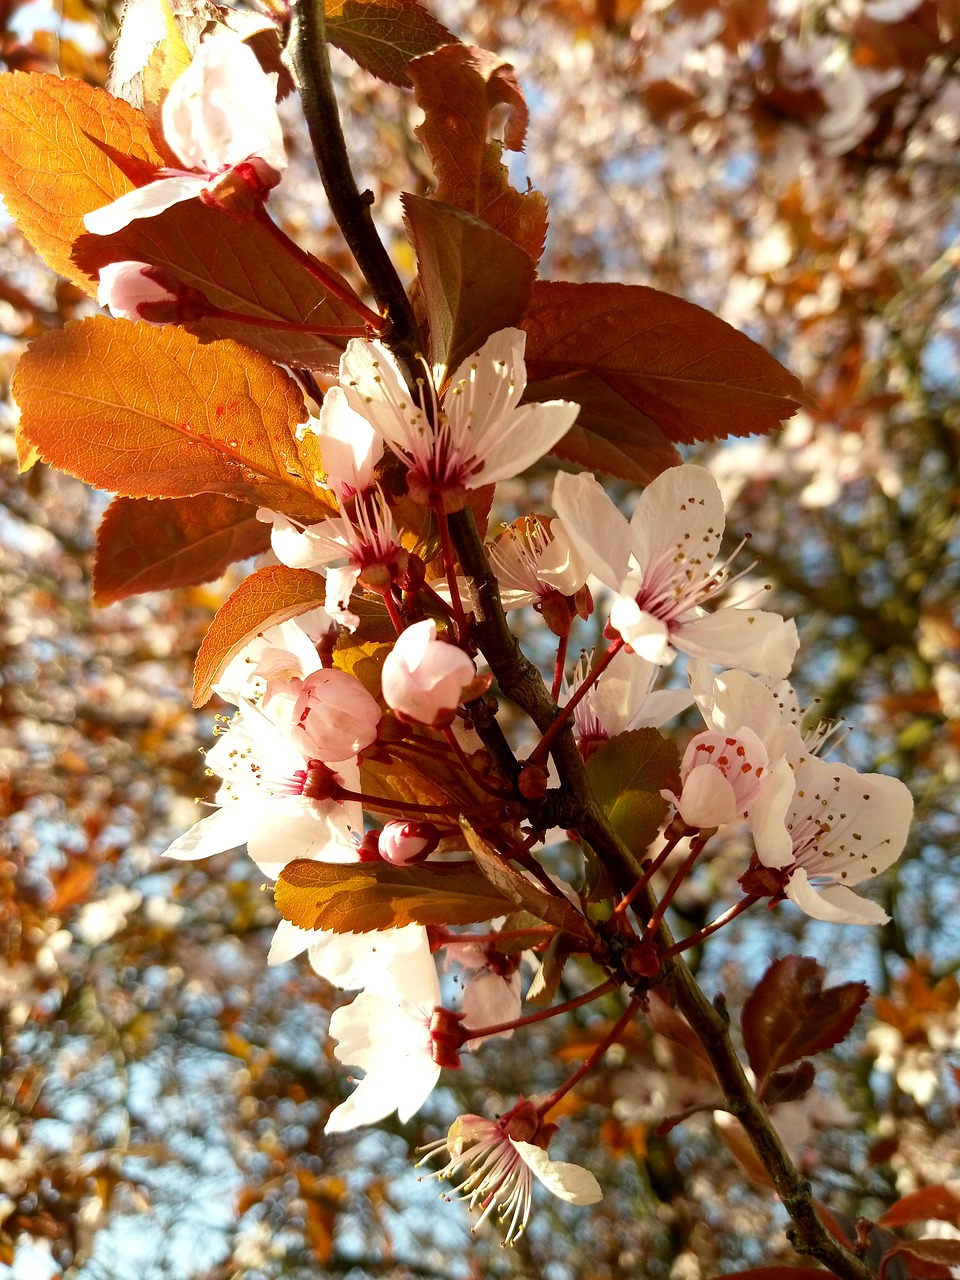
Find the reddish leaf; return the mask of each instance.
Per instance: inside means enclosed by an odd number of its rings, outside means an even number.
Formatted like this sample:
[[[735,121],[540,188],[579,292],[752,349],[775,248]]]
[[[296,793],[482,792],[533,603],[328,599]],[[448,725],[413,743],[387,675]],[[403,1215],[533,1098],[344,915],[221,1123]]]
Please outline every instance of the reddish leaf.
[[[668,440],[681,443],[768,432],[808,401],[799,381],[757,344],[708,311],[676,297],[647,287],[613,284],[535,283],[532,304],[524,323],[528,336],[526,353],[530,382],[593,374],[653,422]],[[610,440],[625,429],[600,403],[580,416],[579,424]],[[649,429],[638,433],[636,421],[627,425],[626,443],[649,448]],[[542,398],[539,386],[528,389],[528,398]]]
[[[468,863],[429,863],[414,867],[399,867],[383,862],[333,864],[306,859],[293,861],[282,871],[275,888],[276,905],[283,917],[301,928],[363,933],[401,927],[411,923],[443,925],[470,924],[490,919],[507,911],[509,901],[495,892],[482,874]]]
[[[325,0],[326,26],[328,39],[366,70],[384,80],[408,88],[412,86],[406,67],[410,61],[439,47],[456,42],[456,38],[415,0]]]
[[[71,261],[71,244],[82,231],[84,214],[124,194],[134,184],[97,143],[104,143],[130,158],[128,167],[139,166],[144,179],[163,162],[150,139],[144,117],[126,103],[89,84],[42,74],[4,73],[0,79],[0,193],[19,228],[52,269],[95,296],[97,274]]]
[[[803,1059],[797,1064],[774,1071],[767,1079],[764,1091],[764,1101],[768,1107],[778,1103],[796,1100],[804,1096],[813,1085],[816,1073],[815,1067],[809,1060]]]
[[[877,1220],[879,1225],[885,1227],[897,1227],[920,1221],[933,1219],[947,1221],[960,1226],[960,1198],[947,1187],[942,1185],[924,1187],[900,1199]]]
[[[531,191],[520,193],[510,185],[499,141],[490,141],[491,113],[497,106],[506,106],[508,112],[503,144],[508,150],[522,151],[528,118],[527,107],[511,66],[486,51],[458,44],[449,45],[412,62],[408,70],[426,119],[416,132],[432,164],[437,183],[434,198],[463,209],[486,222],[523,248],[536,263],[542,254],[547,225],[547,206],[542,193]]]
[[[463,359],[479,349],[490,334],[519,323],[526,308],[535,274],[534,262],[525,251],[485,223],[455,207],[404,192],[402,199],[406,223],[417,255],[419,279],[430,329],[430,359],[452,372]]]
[[[314,483],[315,463],[308,453],[315,436],[298,445],[294,432],[307,415],[298,385],[271,361],[229,341],[206,345],[176,327],[160,328],[96,316],[38,338],[21,359],[14,380],[14,393],[21,410],[21,433],[48,463],[100,488],[129,497],[181,497],[210,492],[270,506],[307,521],[331,514],[331,500]]]
[[[932,1238],[913,1241],[901,1241],[889,1248],[883,1257],[879,1272],[879,1280],[885,1280],[890,1264],[898,1257],[905,1266],[909,1280],[954,1280],[960,1271],[960,1240]]]
[[[210,698],[213,687],[231,660],[242,647],[265,629],[322,605],[325,591],[324,579],[310,570],[291,569],[282,565],[264,567],[243,581],[218,611],[202,643],[196,659],[194,674],[194,705],[201,706]]]
[[[814,958],[792,955],[773,962],[745,1003],[741,1019],[742,1035],[751,1066],[760,1081],[759,1092],[763,1095],[764,1082],[779,1068],[837,1044],[847,1035],[869,993],[866,983],[852,982],[824,988],[825,971]]]
[[[595,374],[586,372],[555,378],[539,378],[529,384],[523,400],[569,399],[582,405],[578,421],[553,451],[556,456],[594,471],[599,471],[641,484],[647,484],[664,470],[682,462],[679,452],[654,422]]]
[[[256,507],[224,497],[208,494],[177,499],[146,499],[116,498],[107,509],[97,533],[97,550],[93,573],[94,602],[103,606],[137,593],[205,582],[219,576],[229,564],[267,550],[270,539],[270,527],[256,519]]]
[[[219,317],[187,321],[186,328],[204,340],[230,337],[281,363],[319,370],[335,369],[348,338],[258,326],[257,319],[323,328],[356,327],[361,323],[353,309],[329,292],[306,267],[303,256],[293,244],[272,233],[266,221],[250,219],[237,223],[224,211],[195,199],[178,204],[154,217],[135,220],[116,234],[105,237],[83,234],[75,245],[73,259],[87,274],[96,275],[106,263],[124,260],[139,261],[163,268],[182,285],[199,292],[212,306],[251,318],[249,322]],[[332,267],[319,265],[346,290],[353,292]]]

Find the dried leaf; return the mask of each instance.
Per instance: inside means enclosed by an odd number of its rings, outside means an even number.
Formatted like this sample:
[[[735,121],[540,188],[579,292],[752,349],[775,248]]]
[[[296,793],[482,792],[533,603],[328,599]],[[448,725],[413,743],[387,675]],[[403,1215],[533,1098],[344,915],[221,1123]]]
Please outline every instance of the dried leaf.
[[[282,565],[264,567],[243,581],[218,611],[201,645],[195,664],[193,693],[195,706],[202,706],[211,696],[213,687],[229,663],[244,645],[264,630],[322,605],[325,592],[325,579],[309,570],[292,569]]]
[[[415,0],[325,0],[326,28],[329,40],[370,73],[391,83],[407,88],[412,87],[407,68],[410,61],[439,47],[456,42],[456,37]]]
[[[419,279],[429,324],[431,362],[453,371],[463,359],[479,349],[490,334],[519,323],[526,308],[535,274],[534,262],[525,251],[484,222],[451,205],[405,193],[402,200],[406,222],[417,257]]]
[[[447,46],[416,60],[407,68],[426,121],[415,131],[430,160],[437,183],[432,197],[462,209],[489,224],[520,246],[537,262],[542,254],[547,226],[547,204],[541,192],[519,192],[511,185],[501,159],[503,146],[513,151],[522,151],[529,113],[511,65],[483,50],[458,44]],[[508,109],[503,144],[490,138],[493,109],[504,105]]]
[[[808,400],[799,381],[758,345],[706,309],[648,287],[594,283],[540,282],[534,285],[533,300],[523,326],[527,331],[528,398],[542,398],[538,381],[592,374],[653,422],[668,441],[684,443],[772,431]],[[662,449],[643,422],[620,423],[595,394],[578,423],[606,439],[637,447]]]
[[[71,257],[72,244],[83,230],[82,216],[128,192],[135,183],[98,142],[128,158],[125,169],[146,181],[163,160],[152,143],[143,116],[124,102],[84,82],[47,75],[15,72],[0,74],[0,190],[9,211],[24,235],[50,267],[93,296],[97,293],[96,272],[75,263]]]
[[[298,384],[271,362],[229,341],[206,345],[176,327],[160,328],[95,316],[39,337],[22,357],[14,378],[14,394],[21,410],[21,432],[48,463],[102,489],[130,497],[183,497],[210,492],[269,506],[307,521],[331,514],[332,505],[302,457],[294,432],[306,414]]]
[[[520,909],[582,940],[589,939],[592,931],[586,918],[562,895],[554,896],[539,887],[498,855],[494,849],[471,825],[464,817],[459,821],[467,842],[483,875],[514,909]]]
[[[838,1044],[848,1033],[869,993],[866,983],[852,982],[824,988],[825,970],[814,958],[792,955],[773,962],[745,1003],[741,1018],[741,1029],[750,1064],[760,1082],[759,1091],[763,1097],[765,1081],[779,1068]]]
[[[643,728],[618,735],[601,744],[587,762],[587,771],[594,793],[614,829],[636,854],[641,855],[658,833],[669,806],[660,794],[662,788],[674,789],[678,787],[679,754],[676,746],[655,729]]]
[[[263,552],[270,546],[270,527],[256,519],[257,507],[213,494],[173,499],[117,498],[108,506],[97,532],[97,549],[93,570],[93,597],[96,604],[105,605],[138,593],[206,582],[220,575],[231,563]]]
[[[497,894],[479,870],[470,863],[428,863],[415,867],[397,867],[385,862],[334,864],[305,859],[292,861],[282,872],[275,888],[276,904],[283,917],[301,928],[363,933],[412,924],[459,925],[485,921],[505,912],[509,904],[505,898]]]

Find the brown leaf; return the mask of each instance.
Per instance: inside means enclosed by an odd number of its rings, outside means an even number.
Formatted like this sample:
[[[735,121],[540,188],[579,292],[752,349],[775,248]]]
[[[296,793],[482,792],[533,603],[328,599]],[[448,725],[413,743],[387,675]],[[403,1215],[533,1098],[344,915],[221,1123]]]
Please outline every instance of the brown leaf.
[[[954,1280],[960,1268],[960,1240],[932,1238],[913,1241],[901,1241],[889,1248],[883,1257],[879,1272],[879,1280],[884,1280],[892,1262],[898,1258],[905,1264],[908,1280]]]
[[[370,73],[391,83],[407,88],[412,87],[407,68],[410,61],[439,47],[456,42],[456,38],[415,0],[325,0],[326,28],[329,40]]]
[[[275,888],[276,904],[283,917],[301,928],[363,933],[412,924],[459,925],[485,921],[504,913],[510,903],[496,892],[472,863],[428,863],[415,867],[398,867],[385,862],[334,864],[304,859],[291,862],[281,873]]]
[[[519,323],[526,308],[535,274],[535,264],[527,252],[484,222],[451,205],[405,193],[401,197],[406,222],[417,257],[419,280],[429,325],[431,362],[453,372],[463,359],[479,349],[490,334]]]
[[[653,422],[667,440],[680,443],[770,432],[808,400],[799,381],[758,345],[706,309],[648,287],[598,283],[578,284],[540,281],[534,285],[532,304],[523,325],[528,334],[526,354],[530,383],[591,373]],[[601,405],[579,423],[615,441],[617,426]],[[620,431],[628,443],[649,448],[649,429],[633,421]]]
[[[869,993],[866,983],[852,982],[824,988],[825,970],[814,958],[792,955],[773,962],[745,1003],[741,1018],[741,1029],[750,1064],[760,1083],[757,1091],[763,1098],[765,1081],[779,1068],[837,1044],[847,1035]]]
[[[311,571],[276,565],[263,568],[243,581],[218,611],[201,645],[195,664],[193,693],[195,706],[202,706],[211,696],[213,687],[229,663],[244,645],[264,630],[322,605],[325,591],[324,579]]]
[[[270,545],[270,527],[256,519],[257,507],[213,494],[173,499],[115,498],[106,511],[97,532],[97,550],[93,571],[93,597],[95,603],[103,606],[137,593],[206,582],[221,575],[230,563],[264,552]]]
[[[97,293],[96,274],[71,260],[71,244],[83,232],[82,216],[129,191],[134,183],[97,143],[103,143],[129,158],[127,167],[146,181],[155,168],[164,163],[150,139],[144,117],[126,103],[91,85],[50,75],[17,73],[0,74],[0,193],[21,231],[50,267],[92,295]]]
[[[316,484],[312,466],[305,462],[294,434],[307,415],[298,385],[271,361],[229,341],[206,345],[176,327],[159,328],[100,316],[75,323],[37,339],[21,359],[14,378],[14,394],[21,410],[21,433],[50,464],[100,488],[129,497],[183,497],[210,492],[269,506],[306,521],[331,514],[332,502]]]
[[[539,887],[501,857],[495,850],[471,825],[465,818],[461,818],[460,823],[468,845],[473,854],[482,873],[498,893],[503,895],[513,909],[520,909],[582,940],[590,939],[592,931],[586,918],[562,895],[553,896]]]
[[[885,1227],[896,1227],[932,1219],[946,1221],[960,1226],[960,1198],[944,1185],[924,1187],[903,1197],[892,1205],[878,1220],[878,1225]]]
[[[446,46],[413,61],[407,69],[426,120],[415,131],[431,162],[438,185],[432,194],[438,201],[457,206],[494,227],[525,250],[536,263],[542,254],[547,226],[547,207],[543,194],[533,191],[519,193],[509,182],[499,142],[490,140],[492,110],[501,105],[508,109],[503,146],[517,152],[523,148],[528,118],[526,103],[511,66],[485,50],[458,44]]]

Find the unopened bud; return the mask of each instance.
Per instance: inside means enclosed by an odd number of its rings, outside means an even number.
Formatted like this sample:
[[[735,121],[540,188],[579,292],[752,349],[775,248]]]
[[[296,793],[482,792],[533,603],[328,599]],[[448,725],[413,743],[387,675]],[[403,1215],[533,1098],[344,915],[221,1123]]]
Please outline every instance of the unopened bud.
[[[639,979],[647,979],[655,977],[660,972],[661,960],[658,952],[655,946],[648,942],[639,941],[628,951],[624,955],[625,966],[633,977]]]
[[[521,771],[517,779],[517,787],[521,794],[528,800],[535,800],[542,799],[545,795],[548,787],[549,777],[546,767],[538,764],[528,764]]]
[[[461,1024],[465,1015],[456,1013],[441,1006],[436,1006],[431,1016],[430,1027],[433,1060],[438,1066],[449,1069],[461,1069],[459,1050],[469,1034],[462,1029]]]
[[[420,821],[395,821],[387,823],[379,833],[378,844],[379,855],[385,861],[398,866],[414,865],[425,860],[437,847],[440,837],[438,830],[432,823]]]

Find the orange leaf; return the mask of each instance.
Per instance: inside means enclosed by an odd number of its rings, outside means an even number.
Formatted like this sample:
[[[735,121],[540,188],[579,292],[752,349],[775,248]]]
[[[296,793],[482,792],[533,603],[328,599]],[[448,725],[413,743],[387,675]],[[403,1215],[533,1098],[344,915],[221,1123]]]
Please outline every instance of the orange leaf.
[[[102,489],[130,497],[182,497],[211,492],[276,508],[307,521],[331,514],[332,503],[314,484],[314,471],[295,439],[296,426],[307,418],[298,384],[268,360],[228,340],[205,345],[180,329],[95,317],[43,335],[24,353],[14,377],[14,394],[21,410],[21,433],[48,463]]]
[[[799,381],[757,344],[705,309],[652,288],[619,284],[539,282],[534,285],[533,301],[523,325],[527,332],[528,400],[558,393],[559,381],[591,374],[656,425],[666,440],[682,443],[772,431],[808,400]],[[624,423],[604,405],[588,402],[577,423],[609,441],[647,444],[638,422]],[[566,398],[579,399],[572,385]],[[547,379],[549,391],[538,384]]]
[[[237,652],[258,634],[267,628],[309,611],[322,605],[325,591],[324,578],[311,571],[276,565],[263,568],[243,581],[217,613],[201,645],[196,661],[194,675],[194,705],[201,706],[209,699],[214,685]]]
[[[150,139],[143,116],[125,102],[82,82],[42,74],[6,73],[0,76],[0,193],[19,228],[51,268],[94,296],[97,290],[96,275],[71,261],[72,242],[83,232],[83,215],[119,197],[135,185],[132,174],[146,182],[155,168],[164,163]],[[123,154],[130,177],[98,143]]]
[[[912,1280],[953,1280],[960,1268],[960,1240],[931,1238],[912,1241],[901,1241],[890,1247],[883,1256],[879,1272],[879,1280],[885,1280],[891,1262],[899,1258],[906,1267],[907,1276]]]
[[[509,901],[495,892],[480,871],[469,863],[429,863],[414,867],[398,867],[385,862],[334,864],[304,859],[291,862],[281,873],[275,888],[275,902],[283,917],[301,928],[363,933],[404,926],[411,923],[456,925],[481,922],[506,913]]]
[[[527,106],[511,66],[489,52],[459,44],[449,45],[414,60],[408,68],[418,102],[427,118],[415,131],[432,164],[437,183],[432,197],[473,214],[518,244],[536,263],[542,254],[547,226],[547,208],[544,196],[536,191],[519,193],[509,182],[499,141],[489,141],[493,108],[505,106],[508,112],[503,144],[508,150],[522,151],[528,118]]]
[[[93,573],[94,603],[105,605],[138,593],[206,582],[220,575],[230,563],[264,552],[270,544],[270,527],[256,519],[256,507],[211,493],[198,496],[163,500],[157,499],[117,498],[109,505],[97,532],[97,549]]]

